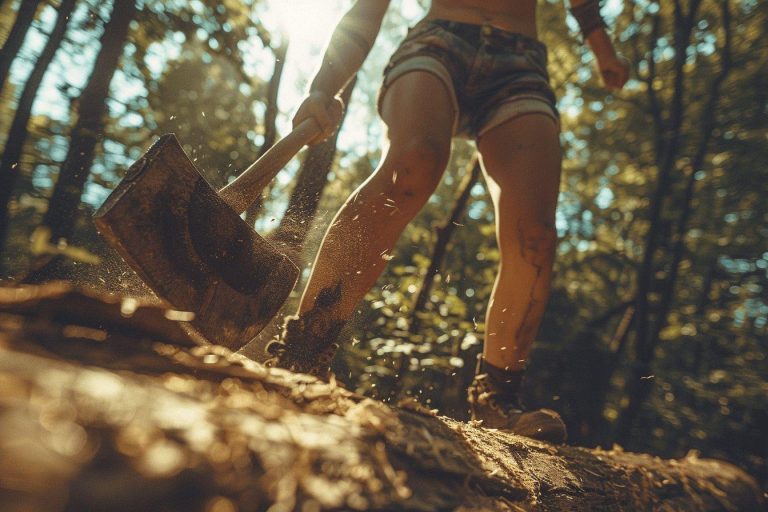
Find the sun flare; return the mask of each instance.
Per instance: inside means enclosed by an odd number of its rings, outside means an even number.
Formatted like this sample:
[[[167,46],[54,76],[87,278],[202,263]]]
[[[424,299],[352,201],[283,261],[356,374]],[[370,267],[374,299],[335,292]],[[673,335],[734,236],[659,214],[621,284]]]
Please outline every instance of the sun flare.
[[[269,0],[266,15],[270,22],[287,36],[289,45],[284,74],[284,86],[280,88],[279,104],[284,112],[291,112],[296,108],[305,90],[305,86],[301,85],[307,83],[320,64],[322,53],[337,23],[351,3],[344,0]]]
[[[303,54],[307,53],[311,54],[320,51],[329,38],[334,27],[343,14],[346,2],[338,0],[270,0],[269,6],[277,26],[287,35],[291,49]]]

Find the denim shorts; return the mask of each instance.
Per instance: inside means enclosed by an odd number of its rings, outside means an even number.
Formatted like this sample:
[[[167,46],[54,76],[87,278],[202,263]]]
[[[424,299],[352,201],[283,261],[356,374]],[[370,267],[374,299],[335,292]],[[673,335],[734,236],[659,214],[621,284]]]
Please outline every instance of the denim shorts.
[[[472,139],[478,138],[490,129],[517,117],[534,113],[548,116],[559,125],[559,117],[556,107],[556,98],[549,84],[547,69],[547,47],[533,38],[487,25],[478,25],[438,19],[423,19],[413,27],[393,55],[385,69],[383,82],[378,95],[378,107],[380,113],[383,99],[388,89],[396,79],[411,71],[425,71],[437,76],[446,86],[450,94],[454,110],[453,135]]]

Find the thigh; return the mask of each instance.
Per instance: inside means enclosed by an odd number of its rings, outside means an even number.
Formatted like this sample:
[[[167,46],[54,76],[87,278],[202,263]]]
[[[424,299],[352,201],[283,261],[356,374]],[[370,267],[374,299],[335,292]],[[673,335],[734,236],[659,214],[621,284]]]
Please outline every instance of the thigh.
[[[381,116],[387,127],[387,138],[392,145],[410,144],[424,142],[449,151],[455,114],[451,93],[445,83],[432,72],[416,70],[402,75],[389,85],[381,101]]]
[[[561,151],[559,139],[559,127],[551,117],[543,114],[528,114],[508,121],[489,130],[477,141],[489,190],[496,208],[498,223],[504,218],[549,224],[553,224],[559,189],[561,165]]]

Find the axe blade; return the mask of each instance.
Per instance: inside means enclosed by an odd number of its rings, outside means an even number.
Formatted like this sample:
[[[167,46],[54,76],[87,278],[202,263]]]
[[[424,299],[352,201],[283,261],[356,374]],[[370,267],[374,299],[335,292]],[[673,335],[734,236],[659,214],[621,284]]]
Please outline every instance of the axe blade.
[[[174,135],[168,134],[161,137],[128,171],[124,179],[94,215],[94,221],[99,231],[156,294],[176,309],[195,313],[189,324],[209,341],[236,350],[250,341],[274,316],[290,293],[299,275],[299,270],[291,260],[253,230],[219,196],[202,176],[184,152]]]

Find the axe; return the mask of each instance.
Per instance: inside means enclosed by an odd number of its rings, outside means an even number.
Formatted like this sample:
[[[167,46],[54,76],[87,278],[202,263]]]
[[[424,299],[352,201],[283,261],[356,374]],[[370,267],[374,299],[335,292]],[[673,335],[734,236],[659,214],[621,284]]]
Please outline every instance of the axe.
[[[194,313],[189,324],[208,341],[236,350],[248,343],[276,314],[297,281],[299,269],[289,258],[242,220],[240,215],[299,150],[321,132],[315,120],[307,119],[270,149],[232,182],[217,192],[206,181],[185,153],[173,133],[164,135],[138,160],[129,168],[124,178],[94,215],[94,222],[101,234],[157,295],[175,309]]]

